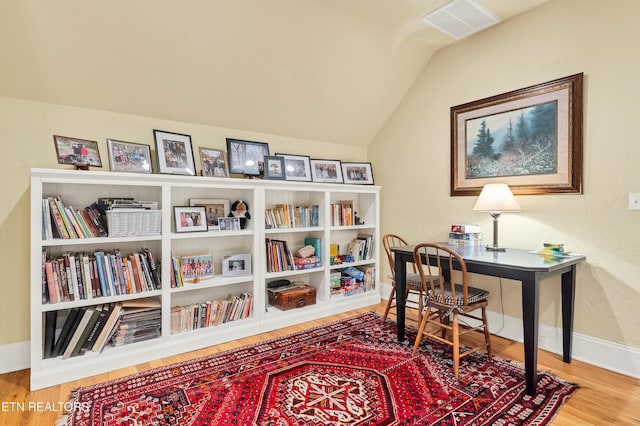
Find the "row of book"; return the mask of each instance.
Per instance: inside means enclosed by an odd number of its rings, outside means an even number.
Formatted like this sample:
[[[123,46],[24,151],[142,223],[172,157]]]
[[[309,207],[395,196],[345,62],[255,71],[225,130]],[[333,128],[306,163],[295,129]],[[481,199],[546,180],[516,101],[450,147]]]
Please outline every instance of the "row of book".
[[[478,225],[460,224],[453,224],[450,229],[448,241],[450,246],[465,247],[477,247],[482,246],[483,242],[482,234]]]
[[[352,201],[337,201],[339,202],[330,205],[331,223],[332,226],[350,226],[355,224],[354,217],[355,213]]]
[[[107,226],[102,215],[100,213],[97,203],[93,203],[81,210],[77,209],[72,206],[66,206],[60,197],[50,196],[42,200],[42,223],[43,239],[47,240],[56,238],[61,239],[92,238],[108,236]]]
[[[160,300],[152,298],[141,299],[93,306],[73,308],[67,311],[49,311],[45,313],[43,358],[51,358],[62,356],[63,359],[83,355],[89,352],[101,352],[107,344],[118,345],[159,337],[161,324],[160,315]],[[60,328],[58,326],[66,312],[66,317]],[[143,328],[145,333],[139,333]]]
[[[141,293],[147,291],[157,290],[161,288],[160,269],[151,250],[145,248],[138,252],[134,252],[127,255],[122,255],[118,248],[111,252],[98,251],[93,253],[69,253],[48,259],[47,252],[42,253],[43,303],[55,303],[112,296]]]
[[[171,308],[171,334],[177,334],[208,327],[214,326],[233,321],[249,318],[252,312],[253,298],[252,293],[243,293],[240,295],[229,295],[225,300],[216,300],[182,306],[176,306]]]
[[[265,209],[265,224],[267,229],[276,228],[290,228],[313,227],[319,226],[319,205],[302,205],[280,204],[276,204],[273,209]]]
[[[354,261],[364,260],[368,260],[372,259],[373,255],[374,248],[373,243],[373,235],[367,234],[359,233],[354,240],[350,241],[347,246],[347,254],[351,255]]]
[[[330,294],[333,296],[337,295],[352,296],[373,290],[375,287],[375,267],[371,266],[363,266],[355,267],[351,266],[346,268],[335,271],[330,274]]]
[[[267,272],[281,272],[291,270],[299,270],[316,268],[322,266],[321,255],[321,238],[307,237],[304,241],[305,246],[314,246],[313,255],[305,257],[296,257],[290,249],[286,240],[266,239],[266,250]]]

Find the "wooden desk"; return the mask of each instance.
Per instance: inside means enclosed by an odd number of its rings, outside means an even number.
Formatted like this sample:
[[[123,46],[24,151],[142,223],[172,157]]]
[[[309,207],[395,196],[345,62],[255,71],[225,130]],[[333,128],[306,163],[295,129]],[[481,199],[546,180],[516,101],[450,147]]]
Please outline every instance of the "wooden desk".
[[[571,352],[576,270],[576,264],[587,259],[581,255],[549,259],[528,250],[516,249],[508,249],[504,252],[485,251],[484,247],[476,248],[455,247],[455,251],[459,253],[466,263],[468,272],[511,279],[521,281],[525,368],[526,374],[526,393],[534,396],[537,380],[537,359],[539,312],[539,284],[542,279],[552,274],[561,273],[563,340],[563,361],[567,363],[571,362]],[[413,246],[392,248],[395,258],[396,302],[398,338],[401,342],[405,340],[405,282],[407,262],[413,262]]]

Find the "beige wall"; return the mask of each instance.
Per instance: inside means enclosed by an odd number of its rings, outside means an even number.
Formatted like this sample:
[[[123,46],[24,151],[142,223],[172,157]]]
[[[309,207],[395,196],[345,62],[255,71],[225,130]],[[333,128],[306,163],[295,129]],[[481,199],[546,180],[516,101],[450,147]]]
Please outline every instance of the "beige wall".
[[[522,213],[503,214],[500,220],[500,245],[532,249],[540,248],[543,242],[564,242],[569,250],[585,254],[588,260],[578,268],[574,332],[640,348],[640,323],[638,314],[640,283],[640,211],[628,211],[628,192],[640,192],[640,145],[637,138],[640,113],[640,57],[637,42],[640,37],[640,2],[633,0],[553,0],[536,9],[438,52],[429,63],[371,145],[369,151],[378,182],[382,185],[382,231],[408,235],[411,240],[443,240],[451,223],[481,223],[485,238],[491,240],[490,215],[472,212],[475,197],[449,197],[450,144],[449,107],[580,72],[585,74],[584,105],[584,193],[579,195],[518,196]],[[541,292],[540,317],[544,324],[560,328],[559,277],[544,279]],[[504,313],[517,317],[522,314],[519,283],[503,281]],[[491,309],[499,313],[500,290],[497,279],[477,276],[478,285],[492,290]]]
[[[77,108],[10,99],[0,97],[0,145],[2,149],[3,166],[0,170],[1,185],[0,192],[0,269],[6,272],[0,283],[0,345],[29,340],[29,234],[30,168],[70,168],[57,164],[52,135],[56,134],[98,141],[104,169],[108,170],[108,156],[106,148],[106,138],[110,138],[147,144],[153,147],[153,128],[191,135],[196,157],[197,170],[201,169],[196,147],[201,146],[226,150],[225,137],[231,137],[268,142],[272,153],[278,152],[309,155],[318,158],[333,158],[352,161],[363,161],[367,156],[365,148],[339,145],[316,141],[293,139],[279,136],[176,122]]]

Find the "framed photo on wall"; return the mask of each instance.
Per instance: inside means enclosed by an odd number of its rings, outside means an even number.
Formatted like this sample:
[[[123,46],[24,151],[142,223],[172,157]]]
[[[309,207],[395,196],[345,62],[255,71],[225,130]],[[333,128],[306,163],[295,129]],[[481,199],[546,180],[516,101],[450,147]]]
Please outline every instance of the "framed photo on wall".
[[[205,211],[207,226],[209,230],[219,229],[219,219],[227,217],[230,211],[230,207],[229,200],[223,199],[190,199],[189,202],[190,206],[199,206],[204,207]]]
[[[150,145],[122,141],[111,139],[107,139],[107,144],[111,171],[115,171],[141,173],[152,173],[150,150]]]
[[[225,152],[221,150],[199,147],[199,151],[201,163],[201,172],[202,176],[225,177],[229,177],[229,174],[225,157]]]
[[[229,160],[229,169],[230,173],[235,173],[254,176],[260,175],[263,171],[264,157],[269,155],[269,147],[267,143],[227,138],[226,141]]]
[[[486,183],[507,183],[515,194],[582,193],[583,74],[580,73],[548,82],[452,107],[451,112],[451,196],[478,195]]]
[[[277,153],[274,155],[284,158],[284,167],[286,180],[295,181],[312,181],[311,169],[309,156]]]
[[[63,136],[53,135],[58,164],[63,164],[79,166],[89,166],[102,167],[97,141],[74,138]]]
[[[342,172],[345,184],[352,184],[373,185],[374,183],[371,162],[341,162]]]
[[[198,232],[207,231],[208,229],[206,218],[205,208],[201,206],[175,206],[174,210],[175,228],[177,233],[190,232]]]
[[[264,167],[265,179],[274,180],[285,180],[286,176],[285,173],[285,169],[284,158],[279,156],[264,156]]]
[[[154,135],[158,165],[158,172],[168,174],[195,175],[195,168],[192,144],[190,135],[169,132],[158,130],[154,130]]]
[[[313,182],[336,183],[343,183],[343,177],[340,160],[311,159],[310,162]]]

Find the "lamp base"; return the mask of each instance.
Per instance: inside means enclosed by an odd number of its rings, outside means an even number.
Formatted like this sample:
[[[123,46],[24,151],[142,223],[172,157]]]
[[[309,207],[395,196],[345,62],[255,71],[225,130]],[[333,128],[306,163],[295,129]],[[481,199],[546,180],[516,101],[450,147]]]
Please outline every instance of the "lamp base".
[[[505,252],[506,250],[507,249],[503,247],[491,246],[487,245],[486,247],[485,245],[486,250],[488,251]]]

